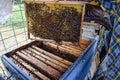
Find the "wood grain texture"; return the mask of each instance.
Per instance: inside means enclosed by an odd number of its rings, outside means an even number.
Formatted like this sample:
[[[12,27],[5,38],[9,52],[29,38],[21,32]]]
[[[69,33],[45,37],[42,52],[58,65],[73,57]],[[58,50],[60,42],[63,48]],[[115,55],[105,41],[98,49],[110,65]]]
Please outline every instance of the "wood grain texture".
[[[63,63],[69,66],[71,66],[73,63],[69,61],[57,56],[52,54],[52,53],[46,51],[34,45],[31,47],[33,48],[41,53],[50,57]]]
[[[43,54],[42,54],[34,49],[30,48],[27,49],[31,51],[36,54],[37,54],[42,57],[45,58],[45,59],[50,61],[60,66],[65,68],[66,70],[69,66],[62,63],[54,59],[47,56]]]
[[[28,50],[23,50],[20,52],[26,53],[30,55],[30,54],[34,54],[32,55],[37,59],[52,67],[57,70],[63,72],[65,72],[66,69],[58,65],[53,63],[45,58],[42,57],[38,55],[34,55],[35,54]]]
[[[54,79],[55,79],[55,80],[60,78],[61,75],[60,72],[47,65],[42,62],[41,62],[35,58],[31,56],[25,55],[22,53],[18,51],[16,52],[18,56],[22,58],[22,59],[26,61],[32,65],[33,65],[40,70],[42,70],[48,74]]]
[[[63,47],[61,46],[59,46],[55,44],[47,42],[45,43],[43,42],[44,45],[49,46],[55,49],[58,49],[63,52],[68,53],[77,57],[79,57],[80,56],[81,52],[77,52]]]

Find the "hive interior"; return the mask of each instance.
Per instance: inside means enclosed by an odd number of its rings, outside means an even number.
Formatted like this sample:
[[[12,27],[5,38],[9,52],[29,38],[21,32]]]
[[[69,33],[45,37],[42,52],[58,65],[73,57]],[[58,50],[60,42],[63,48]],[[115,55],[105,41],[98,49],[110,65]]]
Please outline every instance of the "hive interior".
[[[91,43],[87,44],[83,44],[83,47],[80,47],[76,45],[72,44],[70,44],[63,42],[62,45],[58,45],[57,43],[43,42],[38,41],[34,41],[34,42],[28,44],[11,52],[5,55],[8,57],[22,70],[26,73],[31,77],[36,80],[58,80],[62,75],[75,61],[81,54],[82,51],[84,51],[84,49]]]

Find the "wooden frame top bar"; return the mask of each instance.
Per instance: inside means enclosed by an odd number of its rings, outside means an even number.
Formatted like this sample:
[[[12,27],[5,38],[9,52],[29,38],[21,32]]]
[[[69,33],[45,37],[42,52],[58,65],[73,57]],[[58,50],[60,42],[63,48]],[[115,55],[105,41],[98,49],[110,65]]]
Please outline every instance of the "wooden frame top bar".
[[[79,5],[83,5],[89,2],[79,1],[62,1],[56,2],[53,0],[21,0],[25,3],[44,3],[44,2],[48,4],[70,4]]]

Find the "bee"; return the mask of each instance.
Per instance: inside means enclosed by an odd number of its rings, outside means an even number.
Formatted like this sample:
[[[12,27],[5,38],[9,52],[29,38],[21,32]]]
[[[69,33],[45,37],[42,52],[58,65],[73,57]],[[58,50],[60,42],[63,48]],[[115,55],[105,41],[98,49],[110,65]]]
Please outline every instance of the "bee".
[[[29,3],[31,4],[27,4],[27,14],[29,18],[28,19],[30,26],[29,24],[30,32],[36,37],[41,37],[43,38],[55,40],[57,42],[66,41],[77,42],[79,41],[80,31],[81,14],[81,13],[78,12],[76,8],[72,7],[69,7],[60,5],[58,5],[62,7],[58,7],[54,5],[54,9],[48,6],[47,4],[43,3]]]

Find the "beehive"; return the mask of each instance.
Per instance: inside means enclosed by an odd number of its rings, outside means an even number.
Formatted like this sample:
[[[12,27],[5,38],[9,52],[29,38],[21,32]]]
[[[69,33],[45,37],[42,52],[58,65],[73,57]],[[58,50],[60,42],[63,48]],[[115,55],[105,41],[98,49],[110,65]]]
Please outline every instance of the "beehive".
[[[35,80],[58,80],[69,68],[84,51],[90,44],[92,41],[89,39],[82,38],[81,41],[81,45],[80,47],[78,42],[80,37],[80,33],[81,27],[80,28],[81,23],[80,23],[83,19],[84,13],[82,13],[82,10],[84,10],[84,7],[85,3],[81,2],[68,2],[70,1],[64,2],[58,2],[60,3],[50,2],[51,1],[44,3],[40,1],[24,0],[23,0],[25,4],[26,14],[27,23],[28,31],[28,37],[31,38],[33,37],[29,34],[32,34],[33,35],[35,40],[32,42],[14,50],[5,54],[5,56],[11,60],[17,68],[19,68],[21,72],[25,72],[29,77]],[[44,23],[44,25],[47,25],[43,22],[49,22],[48,21],[52,24],[57,22],[62,23],[61,22],[60,20],[57,21],[58,16],[54,15],[50,17],[46,14],[42,14],[43,21],[42,20],[41,24],[38,24],[40,19],[38,18],[42,16],[36,13],[37,10],[39,11],[38,6],[42,6],[52,8],[54,13],[57,14],[54,10],[54,9],[59,11],[60,10],[68,10],[68,13],[73,14],[71,11],[76,12],[80,17],[77,16],[79,21],[76,22],[78,22],[77,24],[79,25],[75,26],[71,27],[72,26],[67,26],[68,30],[69,35],[67,36],[60,34],[63,31],[67,32],[66,26],[59,26],[61,27],[55,26],[55,30],[50,26],[43,27],[43,24],[41,27],[40,25]],[[47,39],[52,39],[56,41],[49,42],[44,40]],[[40,37],[45,38],[41,41],[36,39],[38,38],[35,37],[42,38]],[[49,29],[53,29],[53,31],[47,32]],[[45,33],[41,32],[41,30],[46,32]],[[62,41],[60,44],[57,42]],[[74,23],[74,20],[72,20],[72,23]],[[58,30],[61,29],[59,34],[59,31]],[[72,30],[77,32],[72,32]],[[74,38],[76,40],[71,40]],[[36,11],[33,10],[36,9],[37,9]],[[50,13],[48,12],[47,12],[48,14]],[[64,14],[66,14],[65,11]],[[70,16],[69,20],[71,18]],[[54,34],[51,33],[54,32]],[[6,67],[9,68],[9,66]],[[16,70],[14,71],[19,71],[17,70]],[[74,19],[77,17],[73,18]],[[76,29],[71,29],[74,28]],[[66,42],[69,41],[71,42]],[[71,43],[74,42],[76,43]],[[69,11],[70,9],[70,13]]]
[[[57,43],[46,42],[38,41],[36,40],[32,42],[21,47],[11,51],[5,54],[9,60],[10,60],[16,65],[13,67],[17,66],[20,70],[24,72],[33,79],[36,80],[58,80],[65,72],[76,60],[88,46],[91,42],[91,41],[85,39],[85,40],[82,41],[82,47],[80,47],[71,43],[66,42],[62,42],[62,44],[61,45],[57,45]],[[8,68],[10,68],[10,66],[5,66]],[[23,80],[22,78],[21,80]]]
[[[33,0],[23,0],[23,1],[25,4],[26,12],[26,16],[28,27],[28,35],[30,39],[30,32],[33,36],[41,38],[54,40],[58,42],[65,41],[75,42],[79,42],[80,37],[81,23],[82,19],[83,21],[83,17],[81,16],[85,15],[82,13],[85,11],[83,11],[85,4],[84,2],[72,1],[61,1],[57,3],[56,3],[53,1],[47,1]]]

